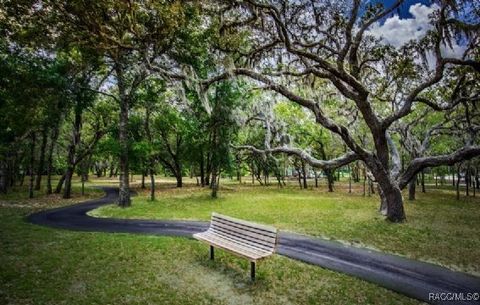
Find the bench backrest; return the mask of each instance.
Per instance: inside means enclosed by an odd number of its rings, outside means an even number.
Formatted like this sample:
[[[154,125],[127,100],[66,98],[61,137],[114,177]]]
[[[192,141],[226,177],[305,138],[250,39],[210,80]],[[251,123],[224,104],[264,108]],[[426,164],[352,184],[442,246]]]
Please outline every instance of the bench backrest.
[[[273,227],[255,223],[223,215],[216,213],[212,213],[210,228],[215,233],[238,242],[261,250],[274,252],[277,244],[277,229]]]

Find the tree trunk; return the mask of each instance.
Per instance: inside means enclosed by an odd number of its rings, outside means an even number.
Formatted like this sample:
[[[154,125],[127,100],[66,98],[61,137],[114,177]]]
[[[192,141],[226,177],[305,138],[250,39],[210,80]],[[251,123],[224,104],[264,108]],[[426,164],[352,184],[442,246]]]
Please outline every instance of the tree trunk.
[[[301,174],[301,173],[299,168],[295,169],[297,170],[298,177],[298,181],[300,189],[302,189]]]
[[[254,164],[252,160],[251,168],[252,182],[252,186],[255,182],[255,177]]]
[[[465,170],[465,191],[467,198],[469,195],[470,178],[470,169],[468,163]]]
[[[205,185],[205,173],[204,156],[203,151],[201,151],[200,158],[200,166],[199,164],[200,170],[200,178],[201,186],[204,187]]]
[[[33,198],[34,196],[34,182],[35,176],[34,172],[35,156],[36,135],[33,131],[31,134],[31,138],[30,157],[30,161],[29,168],[30,174],[29,193],[29,198]]]
[[[177,174],[176,177],[176,187],[180,188],[183,187],[183,181],[182,176],[181,174]],[[212,178],[213,180],[213,175]]]
[[[426,192],[425,185],[425,177],[424,170],[422,170],[421,173],[421,185],[422,193],[425,193]]]
[[[20,179],[20,186],[23,186],[24,185],[25,177],[25,170],[22,170],[21,176]]]
[[[35,190],[40,190],[41,186],[41,182],[43,171],[44,173],[45,154],[47,143],[48,136],[46,135],[48,134],[46,128],[42,131],[42,140],[40,148],[40,155],[38,163],[36,180],[35,185]]]
[[[455,186],[456,184],[455,181],[455,171],[454,166],[449,167],[451,168],[452,180],[452,186],[456,187]]]
[[[303,184],[303,188],[306,189],[308,188],[307,181],[307,176],[305,163],[302,159],[302,168]]]
[[[47,166],[47,189],[46,191],[48,195],[52,194],[52,181],[53,163],[53,154],[55,147],[59,134],[59,126],[58,124],[52,129],[51,140],[48,151]]]
[[[205,180],[205,185],[209,186],[210,184],[210,177],[212,169],[211,162],[211,157],[210,153],[207,152],[206,157],[206,163]]]
[[[86,178],[84,173],[82,173],[81,176],[81,195],[84,196],[85,192],[85,184]]]
[[[141,188],[144,189],[146,188],[145,184],[145,180],[146,174],[145,172],[142,172],[141,184]]]
[[[390,149],[388,144],[386,132],[382,130],[379,132],[375,132],[373,136],[375,144],[376,154],[376,159],[367,160],[366,164],[372,173],[379,187],[379,196],[385,201],[387,208],[387,220],[394,223],[403,222],[406,218],[403,203],[403,199],[401,191],[398,185],[391,180],[390,173],[390,154],[389,156]]]
[[[457,169],[457,173],[456,190],[456,199],[459,200],[460,198],[460,193],[459,189],[460,183],[460,165],[458,165]]]
[[[74,171],[74,167],[73,166],[69,166],[65,174],[65,183],[63,197],[65,199],[71,198],[71,191],[72,179]]]
[[[179,161],[180,160],[175,160],[175,170],[176,182],[177,180],[176,186],[179,188],[183,187],[183,186],[182,167]]]
[[[314,171],[315,181],[315,187],[318,188],[318,174],[316,170]]]
[[[478,190],[480,187],[480,179],[478,175],[478,166],[479,165],[475,166],[475,183],[474,187]]]
[[[239,155],[237,153],[235,160],[236,158],[236,171],[237,181],[241,184],[242,182],[241,177],[242,179],[241,170],[241,159]]]
[[[128,141],[129,101],[129,97],[126,92],[123,63],[117,62],[115,66],[120,105],[119,122],[119,143],[120,147],[119,164],[120,171],[119,186],[119,196],[118,205],[121,207],[127,207],[131,205],[129,182],[129,159],[128,152],[129,154]]]
[[[363,184],[363,196],[366,196],[366,185],[367,181],[365,180],[367,180],[365,176],[364,175]]]
[[[92,160],[92,154],[90,154],[87,159],[83,161],[84,163],[84,164],[82,168],[82,174],[84,177],[84,181],[89,181],[89,176]]]
[[[109,168],[110,169],[109,172],[109,178],[112,178],[114,175],[114,167],[113,162],[112,162]]]
[[[71,141],[68,148],[67,165],[67,169],[65,175],[65,183],[63,197],[65,199],[71,198],[71,191],[72,179],[76,164],[76,159],[75,161],[76,153],[76,148],[80,141],[81,132],[82,124],[82,109],[78,103],[75,109],[75,115]]]
[[[211,183],[211,197],[213,198],[217,198],[217,194],[218,188],[216,169],[214,169],[212,170]]]
[[[150,177],[150,197],[151,201],[155,201],[155,177],[154,173],[153,166],[151,166],[149,171]]]
[[[480,182],[478,166],[476,166],[475,173],[475,185],[476,183],[475,187],[476,189],[480,189]]]
[[[349,193],[352,193],[352,171],[351,166],[348,167],[349,171]]]
[[[401,222],[406,219],[404,210],[403,205],[403,200],[402,195],[400,189],[396,186],[388,186],[387,191],[382,188],[382,194],[385,198],[388,208],[387,215],[387,219],[392,222]]]
[[[388,203],[386,198],[383,194],[379,184],[377,184],[378,192],[380,194],[380,198],[381,202],[380,204],[379,211],[381,215],[386,216],[388,215]]]
[[[369,198],[371,195],[372,188],[371,179],[369,178],[367,178],[367,194]]]
[[[409,195],[408,199],[411,201],[415,200],[416,190],[416,176],[415,174],[410,182],[409,181],[408,187],[408,191]]]
[[[0,160],[0,192],[5,193],[7,193],[7,162],[4,160]]]
[[[63,185],[65,181],[65,175],[66,177],[65,173],[64,173],[59,180],[56,187],[55,192],[57,194],[59,194],[61,191],[63,187]]]
[[[12,161],[10,166],[9,167],[8,160],[3,166],[6,171],[6,174],[4,174],[5,184],[6,188],[5,191],[7,191],[8,187],[12,187],[16,185],[16,183],[18,176],[19,172],[19,168],[18,164],[19,162],[19,158],[17,153],[15,153]],[[0,169],[2,167],[1,163],[0,165]]]
[[[333,189],[335,176],[332,170],[326,170],[324,171],[327,177],[328,188],[328,192],[332,192],[335,190]]]
[[[376,179],[379,187],[379,194],[381,198],[383,205],[386,205],[387,207],[386,215],[388,220],[395,223],[404,221],[406,218],[403,206],[403,200],[401,191],[399,187],[394,183],[390,179],[389,174],[379,170],[380,171],[372,171],[372,172]]]
[[[476,184],[475,180],[477,173],[476,174],[477,169],[475,168],[473,171],[474,176],[472,180],[473,186],[472,184],[473,197],[477,196],[476,195],[476,187],[475,183]]]

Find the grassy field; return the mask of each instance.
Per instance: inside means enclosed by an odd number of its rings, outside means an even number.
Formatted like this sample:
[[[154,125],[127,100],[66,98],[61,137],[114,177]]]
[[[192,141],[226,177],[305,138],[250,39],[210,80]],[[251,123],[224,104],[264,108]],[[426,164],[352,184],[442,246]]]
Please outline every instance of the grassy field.
[[[73,200],[64,201],[55,196],[38,195],[35,199],[25,199],[24,189],[6,196],[0,196],[0,304],[160,304],[363,304],[418,304],[418,302],[361,280],[278,256],[260,263],[256,282],[252,284],[249,280],[248,262],[217,250],[216,262],[208,261],[208,247],[193,240],[181,238],[160,237],[126,234],[84,233],[41,227],[25,222],[25,217],[34,211],[69,204],[74,201],[100,196],[100,192],[90,190],[86,197],[81,197],[76,186]],[[187,189],[185,196],[204,198],[207,194]],[[181,195],[175,190],[169,194],[171,199],[181,200]],[[226,198],[228,192],[222,192],[222,199],[210,204],[221,204]],[[135,208],[142,206],[140,196],[135,201]],[[168,193],[162,190],[158,194]],[[161,205],[163,201],[153,204]],[[205,198],[203,203],[209,204]]]
[[[400,224],[389,224],[377,212],[379,200],[378,196],[364,197],[360,185],[356,185],[353,194],[348,193],[346,184],[337,185],[336,193],[328,193],[325,186],[301,190],[294,184],[285,188],[254,186],[248,184],[240,185],[228,182],[223,187],[216,201],[210,198],[208,189],[202,189],[191,184],[179,189],[164,181],[157,193],[157,202],[148,201],[148,190],[137,189],[139,196],[134,198],[132,208],[122,209],[114,205],[106,206],[91,212],[93,216],[102,217],[208,220],[212,211],[276,226],[281,229],[337,240],[349,244],[367,247],[401,255],[415,259],[431,262],[480,276],[480,198],[462,197],[460,201],[456,201],[454,191],[450,189],[434,189],[429,185],[426,193],[417,192],[417,201],[412,202],[406,201],[407,222]]]

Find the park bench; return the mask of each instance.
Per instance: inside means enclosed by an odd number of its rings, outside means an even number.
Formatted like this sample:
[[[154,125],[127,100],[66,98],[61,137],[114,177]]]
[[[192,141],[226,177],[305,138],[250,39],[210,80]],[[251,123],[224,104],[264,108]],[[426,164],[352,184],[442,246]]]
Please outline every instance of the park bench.
[[[194,234],[193,237],[198,240],[208,243],[210,246],[210,259],[214,260],[214,247],[220,248],[226,250],[249,260],[251,264],[251,279],[255,281],[255,265],[258,260],[265,258],[273,254],[276,249],[278,232],[276,228],[234,218],[216,213],[212,213],[210,225],[207,231]]]

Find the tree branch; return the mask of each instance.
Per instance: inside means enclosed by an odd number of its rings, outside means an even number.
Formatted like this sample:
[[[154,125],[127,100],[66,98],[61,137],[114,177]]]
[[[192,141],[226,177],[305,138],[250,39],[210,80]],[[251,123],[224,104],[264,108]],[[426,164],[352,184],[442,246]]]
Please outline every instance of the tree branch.
[[[340,157],[334,159],[328,160],[320,160],[315,158],[306,152],[300,149],[296,148],[292,148],[284,146],[267,149],[262,150],[250,145],[244,145],[242,146],[234,146],[235,149],[240,150],[249,150],[255,153],[264,155],[268,153],[285,153],[289,155],[295,155],[305,161],[310,165],[315,168],[328,169],[334,169],[348,164],[359,159],[358,153],[350,152]]]
[[[414,159],[410,164],[406,170],[400,177],[398,181],[398,186],[402,189],[405,187],[412,178],[412,177],[423,169],[429,167],[435,167],[445,165],[452,165],[462,161],[471,159],[475,157],[480,156],[480,146],[466,146],[450,154],[427,157],[423,157]]]

